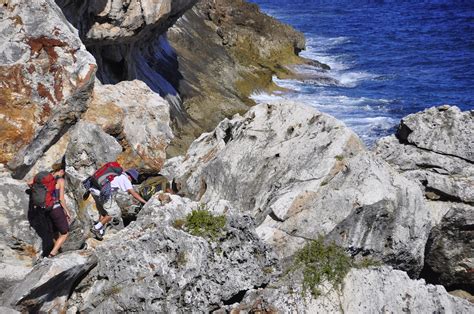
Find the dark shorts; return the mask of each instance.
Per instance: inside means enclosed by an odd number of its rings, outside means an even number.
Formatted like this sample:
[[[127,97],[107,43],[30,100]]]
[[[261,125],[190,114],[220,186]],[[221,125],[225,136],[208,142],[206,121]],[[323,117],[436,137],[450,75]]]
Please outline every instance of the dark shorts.
[[[52,225],[53,232],[59,232],[63,235],[69,232],[69,226],[66,215],[64,212],[64,209],[60,206],[57,207],[52,209],[48,214],[49,217],[51,221]]]
[[[100,201],[99,197],[91,193],[94,199],[96,206],[97,209],[101,217],[102,216],[109,216],[108,212],[104,209],[104,204]]]

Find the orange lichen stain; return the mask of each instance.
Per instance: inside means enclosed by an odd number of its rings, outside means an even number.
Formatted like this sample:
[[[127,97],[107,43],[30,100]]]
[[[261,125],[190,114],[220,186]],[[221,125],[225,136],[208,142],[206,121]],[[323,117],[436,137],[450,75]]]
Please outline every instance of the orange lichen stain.
[[[30,102],[28,98],[24,97],[20,94],[14,93],[11,89],[0,86],[0,163],[5,163],[12,159],[15,154],[19,151],[22,146],[30,142],[34,135],[35,130],[34,117],[37,105]]]

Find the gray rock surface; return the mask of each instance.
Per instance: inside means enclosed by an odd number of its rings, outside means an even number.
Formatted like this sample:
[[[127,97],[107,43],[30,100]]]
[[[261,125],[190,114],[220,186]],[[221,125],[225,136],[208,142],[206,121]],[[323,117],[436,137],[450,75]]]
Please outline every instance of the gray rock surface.
[[[166,158],[166,149],[173,136],[170,125],[169,105],[165,100],[155,93],[143,82],[135,80],[121,82],[115,85],[101,85],[95,87],[92,101],[84,116],[84,120],[100,125],[105,131],[119,140],[123,148],[123,152],[118,157],[118,161],[126,168],[136,167],[141,173],[158,173],[163,165]]]
[[[422,112],[407,116],[401,122],[396,135],[384,138],[378,141],[374,150],[376,154],[385,160],[406,177],[416,182],[422,187],[430,209],[435,227],[430,236],[425,256],[426,268],[424,275],[430,280],[441,283],[449,287],[461,287],[472,291],[472,273],[474,257],[474,236],[471,229],[474,210],[474,163],[472,159],[474,152],[473,136],[474,118],[473,111],[462,112],[456,107],[442,106],[428,109]]]
[[[416,113],[403,118],[397,132],[397,136],[402,142],[406,142],[422,149],[426,149],[432,151],[442,154],[457,156],[465,159],[471,162],[474,162],[474,125],[474,111],[470,111],[462,112],[457,106],[443,106],[430,108],[420,113]]]
[[[62,254],[53,259],[45,259],[39,264],[19,283],[2,295],[0,302],[5,305],[23,312],[52,312],[56,313],[65,311],[67,303],[66,302],[77,280],[85,274],[96,265],[97,259],[95,255],[90,252],[82,251]]]
[[[235,309],[239,309],[243,313],[254,313],[251,311],[260,307],[283,313],[291,312],[314,313],[400,313],[404,312],[415,313],[472,313],[474,305],[467,301],[448,294],[443,286],[426,284],[423,280],[411,280],[406,273],[387,267],[379,267],[381,268],[353,269],[345,278],[340,291],[327,289],[325,294],[316,299],[311,298],[308,294],[305,298],[301,294],[301,289],[298,285],[292,286],[274,284],[268,288],[248,293],[242,303],[234,306]]]
[[[450,211],[444,216],[440,224],[432,230],[427,247],[425,262],[431,272],[437,274],[439,282],[445,286],[452,287],[460,287],[469,291],[474,291],[474,212],[473,207],[462,204],[453,204]]]
[[[405,176],[419,183],[425,191],[426,197],[435,200],[450,201],[470,203],[474,203],[474,163],[468,161],[455,155],[451,156],[439,153],[426,149],[422,149],[410,144],[401,144],[399,139],[394,136],[389,136],[378,141],[374,150],[376,154],[385,160]]]
[[[169,26],[185,11],[191,7],[197,0],[135,0],[131,1],[115,0],[96,1],[66,0],[56,0],[56,2],[61,8],[70,22],[78,29],[81,37],[86,44],[97,43],[101,45],[122,43],[131,44],[139,38],[143,39],[147,39],[157,33],[164,33]]]
[[[255,106],[245,116],[223,121],[213,132],[204,134],[193,143],[184,159],[170,160],[162,173],[181,183],[183,193],[204,203],[223,199],[229,201],[233,207],[255,217],[258,225],[257,232],[261,238],[272,245],[282,257],[291,255],[309,239],[316,239],[321,235],[328,235],[356,255],[370,255],[415,274],[421,270],[424,248],[431,223],[430,216],[419,187],[394,171],[384,162],[366,151],[357,136],[340,122],[309,107],[287,103]]]
[[[122,151],[122,148],[115,138],[107,134],[97,125],[88,122],[80,121],[74,128],[71,133],[69,143],[66,151],[65,158],[67,169],[68,178],[76,178],[80,180],[85,179],[106,162],[115,161]]]
[[[147,204],[140,213],[138,219],[126,228],[106,240],[96,248],[96,253],[100,258],[97,266],[80,285],[71,298],[70,306],[77,308],[81,311],[112,312],[130,311],[149,312],[208,312],[220,306],[242,291],[262,286],[270,281],[270,273],[277,270],[275,255],[260,241],[252,230],[252,218],[228,213],[225,233],[215,242],[211,242],[201,237],[194,236],[173,226],[175,219],[182,219],[193,210],[200,208],[199,204],[174,195],[162,199],[162,204],[157,194]]]
[[[86,50],[75,30],[67,21],[53,0],[24,1],[10,0],[0,7],[1,20],[0,55],[0,78],[2,90],[0,97],[0,119],[5,127],[0,136],[2,147],[0,162],[9,164],[16,178],[22,178],[48,147],[55,143],[70,125],[74,124],[87,107],[87,101],[91,95],[96,66],[94,58]]]

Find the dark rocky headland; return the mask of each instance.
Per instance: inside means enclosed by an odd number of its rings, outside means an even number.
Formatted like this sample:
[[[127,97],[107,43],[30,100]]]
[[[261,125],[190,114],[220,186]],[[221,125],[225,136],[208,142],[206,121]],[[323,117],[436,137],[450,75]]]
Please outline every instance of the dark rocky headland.
[[[474,304],[474,111],[464,112],[453,106],[434,107],[402,118],[395,135],[380,139],[372,151],[367,149],[356,134],[335,118],[296,103],[255,104],[249,96],[256,90],[278,90],[271,77],[293,77],[292,65],[306,63],[326,68],[324,64],[297,56],[305,47],[304,35],[260,12],[257,6],[241,0],[98,0],[0,0],[0,245],[0,313],[34,312],[61,313],[93,312],[226,313],[334,313],[473,313]],[[156,193],[139,211],[126,196],[115,199],[122,211],[122,218],[108,230],[102,242],[93,239],[89,230],[98,213],[92,200],[83,200],[82,181],[103,163],[114,160],[139,170],[142,180],[162,173],[182,187],[179,194]],[[26,180],[63,159],[66,165],[66,199],[74,217],[69,236],[58,257],[41,259],[42,239],[35,230],[42,218],[30,210]]]

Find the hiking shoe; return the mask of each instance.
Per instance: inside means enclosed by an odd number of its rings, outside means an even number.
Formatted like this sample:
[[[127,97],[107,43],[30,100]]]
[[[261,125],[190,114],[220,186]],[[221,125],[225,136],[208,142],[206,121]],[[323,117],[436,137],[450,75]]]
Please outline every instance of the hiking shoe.
[[[102,241],[103,239],[103,237],[101,233],[100,234],[100,230],[98,230],[93,227],[90,230],[91,232],[97,240]]]

